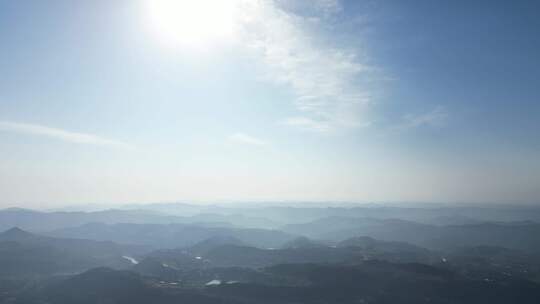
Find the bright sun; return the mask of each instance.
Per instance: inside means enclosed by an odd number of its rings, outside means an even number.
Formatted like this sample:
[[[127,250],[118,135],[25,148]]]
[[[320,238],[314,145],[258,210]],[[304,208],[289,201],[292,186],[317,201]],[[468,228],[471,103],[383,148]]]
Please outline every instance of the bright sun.
[[[149,17],[149,24],[158,37],[166,43],[175,45],[197,47],[204,46],[233,38],[235,34],[237,23],[238,0],[147,0],[145,8]]]

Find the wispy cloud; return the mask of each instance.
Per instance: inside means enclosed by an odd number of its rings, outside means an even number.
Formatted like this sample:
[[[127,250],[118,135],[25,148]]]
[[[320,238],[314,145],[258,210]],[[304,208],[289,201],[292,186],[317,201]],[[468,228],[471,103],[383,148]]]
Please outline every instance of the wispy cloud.
[[[312,3],[319,9],[329,14],[338,12],[342,10],[342,8],[341,3],[337,0],[315,0],[309,2]]]
[[[264,140],[242,133],[236,133],[230,136],[229,137],[229,141],[230,140],[237,143],[250,145],[257,146],[265,146],[269,143]]]
[[[403,117],[403,123],[397,128],[402,129],[407,129],[419,127],[423,126],[438,127],[444,126],[446,124],[448,117],[448,112],[443,106],[438,106],[433,109],[427,112],[418,114],[408,114]]]
[[[83,144],[103,146],[125,149],[131,149],[134,147],[126,143],[102,137],[92,134],[74,132],[56,128],[34,124],[22,123],[7,121],[0,121],[0,130],[10,132],[18,133],[22,134],[42,136],[77,144]]]
[[[282,124],[293,126],[303,129],[308,130],[312,130],[322,132],[326,132],[330,131],[332,127],[331,127],[329,123],[326,123],[309,118],[300,116],[301,117],[290,117],[281,122],[283,123]]]
[[[296,117],[285,119],[283,123],[322,132],[326,132],[337,129],[364,126],[367,121],[366,115],[367,107],[371,100],[370,92],[358,83],[358,77],[369,73],[368,65],[362,63],[356,50],[336,47],[323,39],[319,32],[328,18],[342,10],[337,0],[319,0],[311,2],[316,16],[301,16],[285,9],[273,1],[252,1],[247,7],[245,25],[247,29],[245,33],[248,45],[260,55],[266,67],[265,79],[291,87],[295,97],[295,106],[299,113]]]

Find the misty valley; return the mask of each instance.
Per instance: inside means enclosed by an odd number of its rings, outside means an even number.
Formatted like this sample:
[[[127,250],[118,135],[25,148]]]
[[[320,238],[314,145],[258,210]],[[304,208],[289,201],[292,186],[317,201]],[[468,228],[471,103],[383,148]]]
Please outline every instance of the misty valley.
[[[0,290],[0,303],[231,303],[538,303],[540,296],[540,208],[496,206],[399,207],[364,206],[312,207],[308,204],[301,205],[235,206],[175,204],[150,204],[112,210],[90,211],[54,211],[46,212],[21,209],[5,209],[0,211]]]

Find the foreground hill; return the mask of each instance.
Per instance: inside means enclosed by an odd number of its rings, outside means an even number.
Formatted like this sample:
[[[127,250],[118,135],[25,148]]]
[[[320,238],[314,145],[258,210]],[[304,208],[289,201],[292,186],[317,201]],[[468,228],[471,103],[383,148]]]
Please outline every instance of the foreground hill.
[[[118,304],[157,303],[209,303],[264,303],[268,304],[309,303],[319,304],[326,303],[346,304],[361,303],[434,303],[439,304],[514,303],[533,304],[540,296],[540,286],[535,283],[513,279],[494,281],[473,280],[439,268],[418,264],[399,264],[371,261],[355,266],[303,264],[280,265],[260,270],[266,275],[284,279],[282,285],[275,285],[251,282],[245,283],[215,281],[202,288],[191,288],[178,283],[168,283],[155,281],[130,272],[112,270],[104,268],[94,269],[82,274],[41,284],[42,285],[12,294],[11,303],[38,304],[36,303],[65,304],[114,303]]]
[[[98,266],[107,266],[119,268],[130,268],[131,262],[122,256],[145,253],[145,248],[138,246],[122,246],[113,243],[87,240],[56,238],[42,236],[30,233],[16,227],[0,233],[0,277],[19,277],[39,275],[48,275],[62,273],[71,273],[83,271]]]
[[[511,279],[503,281],[488,281],[472,280],[438,268],[419,264],[397,264],[384,262],[370,261],[357,266],[300,264],[296,265],[280,265],[266,269],[267,272],[277,275],[295,278],[306,282],[306,286],[289,287],[283,286],[237,285],[224,285],[208,290],[213,294],[245,299],[246,302],[257,303],[262,299],[268,303],[425,303],[535,303],[540,295],[540,285],[531,282]]]
[[[15,294],[10,300],[16,304],[39,304],[43,303],[56,304],[88,304],[103,303],[126,304],[165,304],[182,303],[219,304],[239,303],[235,301],[222,299],[211,295],[205,295],[199,292],[176,290],[168,290],[160,288],[154,283],[146,280],[133,272],[112,270],[107,268],[96,268],[81,274],[63,279],[58,279],[53,282],[45,282],[41,286]]]

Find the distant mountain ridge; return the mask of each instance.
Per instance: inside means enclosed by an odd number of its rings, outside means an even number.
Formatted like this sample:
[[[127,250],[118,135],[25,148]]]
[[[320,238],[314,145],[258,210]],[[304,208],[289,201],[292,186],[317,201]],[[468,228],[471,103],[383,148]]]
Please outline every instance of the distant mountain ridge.
[[[108,224],[123,223],[138,223],[143,224],[148,223],[159,224],[182,223],[196,223],[200,225],[223,227],[232,226],[232,224],[226,221],[218,222],[204,222],[199,218],[195,218],[172,216],[156,212],[145,210],[108,210],[92,212],[44,212],[15,208],[0,210],[0,231],[8,229],[12,227],[19,227],[30,231],[41,232],[45,232],[65,228],[78,226],[91,223],[104,223]]]
[[[398,219],[384,219],[341,217],[327,217],[308,223],[283,226],[282,230],[291,233],[319,239],[342,240],[360,235],[368,236],[377,239],[387,241],[401,241],[432,249],[447,249],[453,247],[476,246],[480,245],[495,246],[524,250],[532,252],[540,252],[540,223],[527,221],[504,223],[489,222],[477,224],[440,226],[424,224]]]
[[[166,248],[171,249],[181,247],[188,247],[213,237],[227,238],[228,237],[235,238],[248,245],[264,248],[273,247],[279,247],[286,242],[291,240],[298,236],[277,230],[246,228],[220,227],[210,227],[193,224],[131,224],[126,223],[120,224],[111,224],[93,223],[75,227],[62,229],[52,232],[51,235],[62,237],[77,238],[112,241],[117,243],[147,245],[156,248]]]

